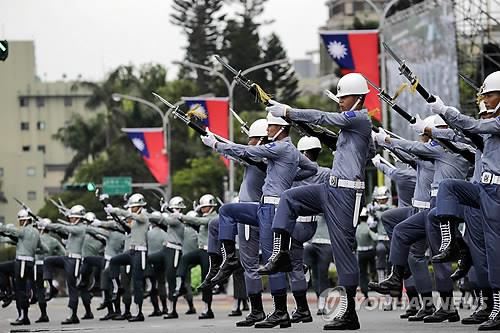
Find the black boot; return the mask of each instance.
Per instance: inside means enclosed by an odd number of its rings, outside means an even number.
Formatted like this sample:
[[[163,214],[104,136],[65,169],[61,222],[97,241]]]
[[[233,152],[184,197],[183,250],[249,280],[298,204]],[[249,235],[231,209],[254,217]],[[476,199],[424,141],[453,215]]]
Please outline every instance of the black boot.
[[[77,309],[72,309],[72,313],[71,313],[70,317],[67,318],[60,324],[64,325],[79,324],[80,322],[77,315]]]
[[[280,272],[291,272],[292,268],[291,261],[289,253],[290,243],[290,234],[284,231],[280,232],[273,232],[273,252],[268,261],[263,267],[259,268],[258,273],[260,275],[269,275],[274,274]]]
[[[414,287],[409,287],[411,288],[407,288],[407,294],[409,302],[409,304],[407,310],[402,314],[400,316],[401,319],[407,319],[411,316],[412,316],[416,315],[421,307],[420,301],[418,293]]]
[[[360,326],[356,311],[355,310],[355,301],[356,287],[348,287],[346,294],[340,295],[339,311],[334,318],[331,323],[324,325],[323,330],[356,330],[360,329]]]
[[[167,299],[166,296],[160,296],[160,300],[162,307],[162,313],[163,315],[167,315],[168,313]],[[174,308],[176,307],[174,306],[173,306]]]
[[[38,302],[39,306],[41,315],[40,315],[39,319],[36,320],[35,323],[44,323],[49,322],[49,318],[46,311],[47,305],[46,303],[42,303]]]
[[[462,238],[458,238],[457,241],[460,247],[460,257],[458,261],[458,266],[456,270],[452,273],[450,277],[453,281],[457,281],[467,275],[469,271],[472,266],[472,259],[469,248]]]
[[[142,312],[142,304],[137,304],[137,311],[138,311],[136,315],[129,318],[128,321],[131,322],[143,322],[144,320],[144,316]]]
[[[256,323],[264,320],[266,316],[263,310],[262,297],[261,293],[257,294],[253,294],[249,295],[251,307],[251,312],[246,316],[245,320],[237,322],[236,325],[238,327],[247,327],[252,326]]]
[[[455,322],[460,320],[460,317],[456,309],[453,304],[453,291],[449,292],[440,292],[441,303],[441,307],[431,315],[424,318],[424,323],[437,323],[446,321],[451,322]]]
[[[123,313],[119,315],[114,318],[111,319],[113,320],[127,320],[131,318],[132,316],[130,310],[130,304],[125,304],[125,309]]]
[[[403,282],[405,275],[405,266],[393,265],[391,273],[386,279],[378,283],[372,282],[368,284],[369,289],[373,290],[382,294],[389,295],[393,297],[399,297],[402,293]]]
[[[85,312],[84,316],[80,319],[85,320],[89,320],[94,319],[93,313],[92,313],[90,304],[84,304]]]
[[[28,308],[24,308],[26,309],[22,309],[22,316],[17,319],[13,322],[12,322],[9,324],[13,326],[30,325],[30,321],[28,317]]]
[[[478,330],[481,331],[499,330],[500,328],[500,291],[499,289],[495,289],[492,293],[492,310],[490,314],[489,315],[488,320],[483,323],[479,325]]]
[[[210,288],[213,286],[212,281],[212,279],[216,276],[220,269],[221,264],[223,260],[222,256],[216,253],[210,253],[209,256],[209,270],[203,282],[200,286],[201,289],[205,289]]]
[[[291,326],[291,321],[287,309],[287,297],[286,293],[284,294],[274,295],[273,298],[274,307],[274,311],[268,315],[264,321],[255,324],[254,328],[272,328],[279,325],[281,329],[282,328],[286,328]]]
[[[487,321],[492,310],[493,306],[492,292],[491,289],[484,289],[479,291],[478,302],[477,307],[473,313],[468,317],[462,319],[461,323],[465,325],[480,324]]]
[[[186,300],[188,304],[188,310],[184,313],[187,315],[189,315],[196,314],[196,310],[194,306],[193,301],[191,298],[190,300]]]
[[[105,301],[101,303],[100,303],[96,310],[99,311],[100,311],[107,308],[109,303],[110,304],[112,304],[106,301]]]
[[[98,319],[101,321],[105,321],[110,320],[115,317],[116,317],[116,313],[114,311],[112,303],[108,302],[106,303],[108,303],[107,307],[108,311],[106,315]]]
[[[212,278],[211,283],[212,281],[212,286],[218,284],[223,283],[227,281],[234,271],[240,268],[240,263],[238,258],[236,254],[235,246],[235,242],[230,240],[223,240],[221,248],[222,256],[222,262],[219,270],[216,275]]]
[[[198,319],[202,320],[205,319],[214,319],[215,317],[213,312],[211,308],[209,308],[206,312],[202,312],[198,317]]]
[[[250,310],[249,307],[248,301],[246,298],[242,300],[242,311],[248,311]]]
[[[158,298],[156,295],[152,295],[151,298],[151,302],[153,306],[153,311],[152,313],[147,316],[149,317],[158,317],[163,315],[162,311],[160,311],[158,300]]]
[[[457,228],[455,219],[451,218],[447,218],[440,222],[441,239],[441,243],[438,254],[432,257],[432,263],[441,263],[454,261],[459,259],[460,248],[457,242],[456,231]]]
[[[313,319],[307,302],[306,292],[305,291],[303,292],[294,293],[293,295],[296,303],[297,308],[292,312],[291,321],[292,323],[296,323],[303,322],[303,323],[312,322]]]
[[[408,317],[408,321],[413,321],[411,322],[419,321],[423,321],[425,317],[431,315],[436,311],[435,307],[433,303],[432,292],[428,292],[430,293],[424,293],[420,296],[422,296],[422,304],[420,308],[416,314]]]

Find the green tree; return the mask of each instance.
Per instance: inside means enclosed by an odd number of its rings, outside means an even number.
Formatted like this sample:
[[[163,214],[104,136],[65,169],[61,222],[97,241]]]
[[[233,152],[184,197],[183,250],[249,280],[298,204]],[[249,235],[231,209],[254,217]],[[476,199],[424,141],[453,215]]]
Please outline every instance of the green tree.
[[[221,24],[224,20],[224,16],[221,12],[224,0],[174,0],[172,7],[174,12],[171,16],[171,22],[175,25],[181,27],[183,32],[187,37],[187,43],[185,60],[195,63],[210,66],[211,58],[216,53]],[[198,70],[196,77],[196,84],[199,90],[203,92],[210,91],[212,81],[208,73],[204,71]],[[182,67],[179,74],[181,79],[191,77],[192,69],[188,67]]]
[[[298,86],[298,80],[295,74],[295,72],[290,62],[283,63],[285,64],[276,65],[266,68],[267,76],[267,81],[266,85],[268,90],[272,93],[277,100],[287,104],[293,104],[299,95],[300,93]],[[262,62],[264,63],[282,59],[288,59],[287,54],[283,46],[279,37],[274,33],[267,39]]]

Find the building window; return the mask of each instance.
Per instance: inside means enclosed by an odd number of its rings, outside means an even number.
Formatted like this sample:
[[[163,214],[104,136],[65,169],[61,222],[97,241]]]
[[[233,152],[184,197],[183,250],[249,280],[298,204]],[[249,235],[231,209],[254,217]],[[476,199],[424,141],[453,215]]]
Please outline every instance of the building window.
[[[32,201],[36,200],[36,192],[34,191],[28,191],[27,196],[28,200]]]
[[[37,150],[43,153],[44,154],[46,153],[46,149],[45,145],[38,145]]]
[[[36,171],[35,167],[28,167],[27,170],[27,176],[34,176],[36,175]]]
[[[19,99],[19,103],[20,107],[28,107],[29,105],[29,99],[26,97],[20,97]]]
[[[25,145],[23,146],[22,147],[22,151],[25,152],[29,152],[30,150],[30,145]]]
[[[44,107],[45,105],[45,101],[44,97],[36,97],[36,106],[39,107]]]
[[[43,121],[38,121],[37,124],[37,129],[40,130],[45,130],[46,126],[46,123]]]
[[[0,167],[0,177],[4,176],[4,168],[2,167]]]
[[[65,96],[64,99],[64,106],[67,107],[71,107],[72,105],[72,98],[68,96]]]
[[[21,122],[20,127],[22,131],[26,131],[29,130],[29,122]]]

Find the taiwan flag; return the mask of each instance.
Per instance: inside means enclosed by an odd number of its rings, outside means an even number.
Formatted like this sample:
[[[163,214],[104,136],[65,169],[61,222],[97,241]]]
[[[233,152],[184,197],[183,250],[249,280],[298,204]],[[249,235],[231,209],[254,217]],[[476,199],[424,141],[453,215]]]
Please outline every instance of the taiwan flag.
[[[374,30],[348,30],[346,31],[320,31],[320,35],[326,49],[331,58],[335,61],[340,68],[342,76],[352,72],[357,72],[362,74],[375,84],[380,86],[380,76],[378,54],[379,56],[379,50],[378,31]],[[367,97],[365,103],[370,115],[376,120],[381,121],[381,108],[380,101],[377,96],[377,92],[370,88],[370,92]]]
[[[164,133],[162,128],[122,128],[122,131],[125,132],[133,144],[141,154],[148,168],[158,183],[163,184],[167,184],[169,181],[169,172],[168,167],[169,161],[166,153],[164,141]]]

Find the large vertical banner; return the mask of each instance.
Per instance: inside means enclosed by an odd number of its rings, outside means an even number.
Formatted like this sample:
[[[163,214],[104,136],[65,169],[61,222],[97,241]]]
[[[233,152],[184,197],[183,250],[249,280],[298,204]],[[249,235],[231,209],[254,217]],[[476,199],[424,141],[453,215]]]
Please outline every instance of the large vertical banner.
[[[379,63],[378,57],[379,51],[379,46],[378,31],[374,30],[344,30],[342,31],[320,31],[320,36],[332,60],[340,67],[341,73],[343,75],[353,72],[361,73],[371,81],[380,86]],[[375,92],[372,88],[366,99],[365,104],[370,115],[381,122],[381,111],[380,102]]]
[[[452,0],[427,0],[421,3],[412,6],[387,18],[383,31],[385,41],[410,67],[417,76],[420,83],[432,93],[441,97],[445,104],[459,107],[458,69],[455,30],[455,22]],[[420,114],[422,118],[431,114],[426,103],[417,93],[408,89],[397,98],[396,103],[413,115]],[[399,75],[398,65],[386,52],[387,83],[388,91],[392,96],[401,87],[402,83],[409,83],[403,76]],[[405,137],[414,137],[414,133],[408,126],[408,122],[394,112],[389,111],[393,131]]]

